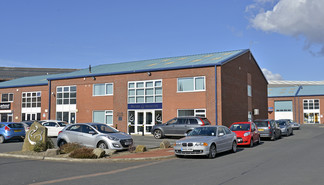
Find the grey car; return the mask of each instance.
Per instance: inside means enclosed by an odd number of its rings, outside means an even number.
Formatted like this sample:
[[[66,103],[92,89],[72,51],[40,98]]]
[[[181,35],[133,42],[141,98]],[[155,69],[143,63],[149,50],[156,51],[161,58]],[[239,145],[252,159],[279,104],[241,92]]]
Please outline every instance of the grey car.
[[[274,141],[275,140],[281,138],[281,130],[278,124],[275,120],[269,119],[264,119],[262,120],[255,120],[254,122],[257,126],[260,133],[260,137],[263,138],[269,138]]]
[[[293,130],[291,124],[287,121],[289,120],[279,120],[275,121],[279,124],[282,134],[283,135],[288,136],[293,134]]]
[[[189,133],[186,137],[176,141],[174,146],[175,156],[180,157],[187,155],[204,155],[210,158],[215,158],[218,153],[228,151],[236,152],[237,148],[237,141],[236,134],[228,128],[224,126],[207,126],[203,127],[198,127]]]
[[[186,133],[188,133],[194,129],[194,128],[207,125],[210,125],[210,121],[206,118],[198,117],[176,117],[163,124],[158,124],[153,126],[151,132],[156,139],[160,139],[166,136],[185,136]]]
[[[60,147],[67,143],[78,143],[87,147],[107,149],[120,150],[128,149],[129,147],[133,145],[133,140],[131,136],[125,133],[119,131],[105,124],[95,123],[78,123],[76,124],[72,124],[65,127],[59,134],[57,138],[57,145]]]
[[[288,119],[282,119],[280,120],[284,120],[288,122],[289,124],[290,122],[290,126],[291,125],[293,129],[298,129],[299,131],[300,127],[300,124],[293,121],[294,120]]]

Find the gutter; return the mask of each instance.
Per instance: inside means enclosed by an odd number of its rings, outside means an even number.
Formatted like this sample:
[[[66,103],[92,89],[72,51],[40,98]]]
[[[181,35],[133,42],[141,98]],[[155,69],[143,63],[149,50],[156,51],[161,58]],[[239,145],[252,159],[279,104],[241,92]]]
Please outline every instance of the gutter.
[[[48,84],[49,82],[49,91],[48,94],[49,92],[48,98],[49,96],[48,110],[48,120],[52,120],[50,119],[51,115],[51,80],[49,80]]]

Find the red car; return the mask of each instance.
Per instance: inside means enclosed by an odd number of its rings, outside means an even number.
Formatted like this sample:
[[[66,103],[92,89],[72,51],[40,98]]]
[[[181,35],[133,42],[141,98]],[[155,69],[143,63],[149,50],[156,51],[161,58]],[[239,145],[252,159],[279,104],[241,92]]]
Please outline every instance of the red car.
[[[260,134],[256,125],[252,122],[236,122],[231,125],[230,130],[237,134],[237,145],[248,145],[251,147],[253,147],[254,143],[260,144]]]

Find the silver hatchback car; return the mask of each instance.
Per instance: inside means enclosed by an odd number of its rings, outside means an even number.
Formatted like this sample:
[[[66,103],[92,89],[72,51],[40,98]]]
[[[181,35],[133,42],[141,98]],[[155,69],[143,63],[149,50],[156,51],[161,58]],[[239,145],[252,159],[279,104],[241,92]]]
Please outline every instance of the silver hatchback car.
[[[174,146],[175,156],[180,157],[186,155],[204,155],[210,158],[215,158],[217,153],[231,150],[232,152],[236,152],[237,148],[237,141],[236,134],[228,128],[224,126],[205,126],[203,127],[197,127],[187,135],[187,137],[177,140]]]
[[[95,123],[80,123],[76,124],[72,124],[65,127],[59,134],[57,138],[57,144],[59,147],[67,143],[78,143],[85,146],[93,148],[111,149],[116,150],[122,150],[127,149],[133,144],[133,140],[131,136],[125,133],[119,131],[105,124]]]

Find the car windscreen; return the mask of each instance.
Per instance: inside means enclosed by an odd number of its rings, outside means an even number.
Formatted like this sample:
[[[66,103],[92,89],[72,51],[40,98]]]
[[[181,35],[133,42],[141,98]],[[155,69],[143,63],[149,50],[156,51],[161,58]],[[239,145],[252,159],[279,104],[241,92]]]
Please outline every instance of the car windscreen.
[[[57,123],[61,126],[59,127],[64,127],[68,124],[65,122],[59,122]]]
[[[230,128],[230,130],[235,131],[249,131],[250,129],[250,124],[233,124]]]
[[[97,124],[93,125],[90,125],[93,127],[97,130],[102,133],[115,133],[119,132],[115,129],[106,125],[102,124]]]
[[[278,122],[280,126],[284,126],[285,125],[285,121],[276,121]]]
[[[14,123],[7,125],[11,128],[24,128],[24,125],[20,123]]]
[[[254,122],[257,126],[258,127],[268,127],[268,121],[256,121]]]
[[[189,133],[188,136],[215,136],[217,131],[217,128],[215,127],[200,127],[196,128]]]

